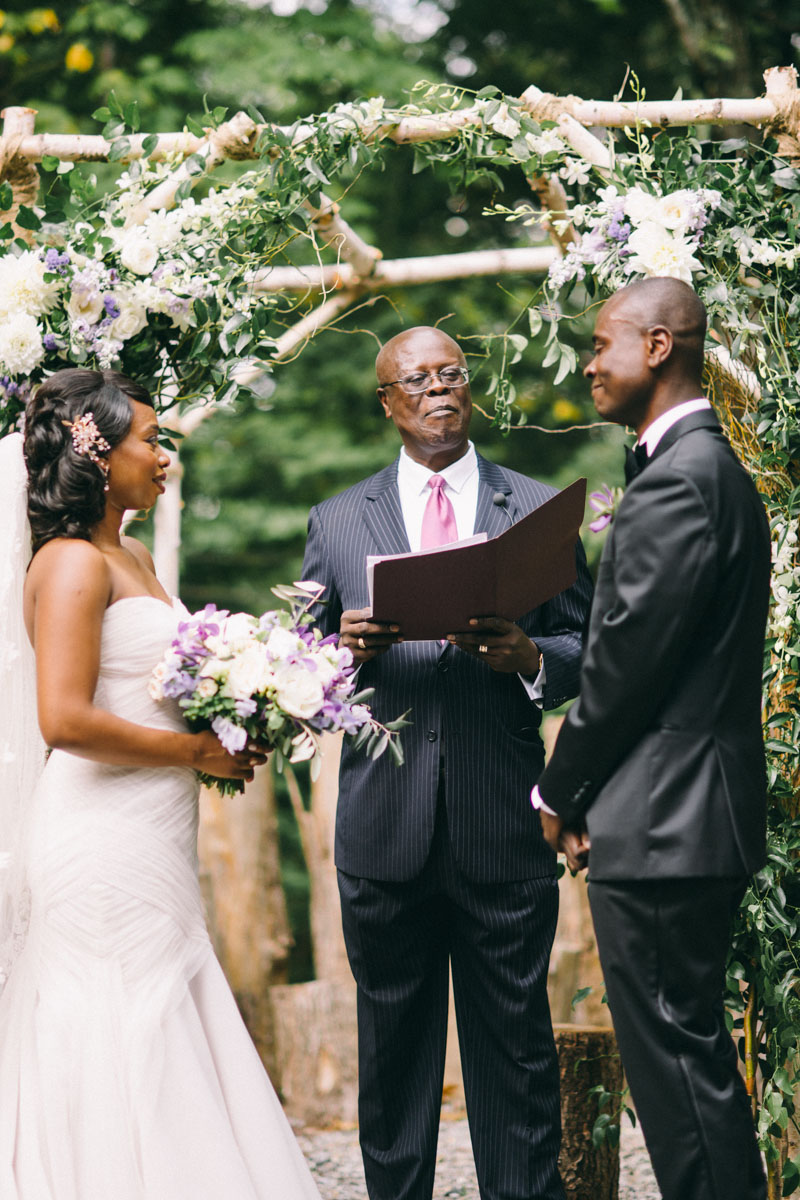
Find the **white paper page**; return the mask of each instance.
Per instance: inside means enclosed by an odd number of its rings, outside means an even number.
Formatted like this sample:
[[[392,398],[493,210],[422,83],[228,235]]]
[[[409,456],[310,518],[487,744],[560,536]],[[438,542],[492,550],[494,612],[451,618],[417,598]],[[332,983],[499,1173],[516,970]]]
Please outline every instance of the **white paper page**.
[[[369,600],[369,610],[371,615],[373,607],[373,591],[374,569],[375,564],[389,560],[396,560],[416,557],[422,554],[429,554],[477,544],[488,540],[488,534],[484,531],[466,538],[443,545],[439,547],[406,552],[392,555],[368,555],[366,559],[366,566]]]

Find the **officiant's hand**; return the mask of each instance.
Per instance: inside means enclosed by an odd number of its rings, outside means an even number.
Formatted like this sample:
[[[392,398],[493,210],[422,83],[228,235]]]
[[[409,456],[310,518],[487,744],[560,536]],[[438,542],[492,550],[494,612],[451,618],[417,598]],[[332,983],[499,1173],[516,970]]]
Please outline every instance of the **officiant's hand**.
[[[483,661],[493,670],[506,673],[513,673],[535,678],[539,671],[539,649],[518,625],[499,617],[488,617],[472,618],[469,623],[470,627],[468,632],[448,634],[448,641]]]
[[[372,621],[369,608],[360,610],[347,610],[342,613],[340,624],[340,645],[346,646],[351,652],[355,663],[362,664],[385,652],[393,645],[403,641],[398,625]]]

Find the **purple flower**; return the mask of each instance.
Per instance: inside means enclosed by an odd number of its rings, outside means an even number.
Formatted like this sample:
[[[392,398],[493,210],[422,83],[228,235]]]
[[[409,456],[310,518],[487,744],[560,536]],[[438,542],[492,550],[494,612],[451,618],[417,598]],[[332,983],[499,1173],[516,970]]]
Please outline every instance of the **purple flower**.
[[[45,350],[51,352],[57,350],[58,346],[58,342],[54,334],[50,333],[46,333],[43,338],[43,343]]]
[[[65,275],[70,262],[69,254],[64,253],[60,253],[56,247],[51,247],[46,250],[43,256],[46,268],[48,272]]]
[[[243,749],[247,742],[247,731],[225,717],[218,716],[213,719],[211,724],[214,731],[225,749],[232,755]]]
[[[631,224],[624,220],[624,211],[621,207],[613,213],[612,217],[607,230],[607,236],[613,241],[621,243],[626,242],[630,236],[631,232]]]
[[[599,533],[612,521],[620,496],[620,489],[612,489],[604,484],[599,491],[591,493],[589,500],[589,505],[598,515],[588,526],[591,531]]]
[[[234,705],[237,715],[241,718],[245,718],[253,715],[256,711],[257,705],[255,700],[249,698],[235,701]]]
[[[107,316],[113,319],[117,318],[120,314],[120,309],[113,294],[106,294],[104,297],[104,306]]]

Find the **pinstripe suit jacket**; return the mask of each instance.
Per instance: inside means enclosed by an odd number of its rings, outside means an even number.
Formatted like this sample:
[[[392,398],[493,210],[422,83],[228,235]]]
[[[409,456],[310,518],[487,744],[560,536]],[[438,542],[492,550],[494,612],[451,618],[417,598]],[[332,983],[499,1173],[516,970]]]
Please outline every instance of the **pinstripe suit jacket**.
[[[342,755],[335,847],[336,866],[351,875],[388,881],[412,879],[421,872],[430,850],[436,812],[440,763],[444,768],[448,824],[454,855],[464,873],[475,882],[500,882],[553,874],[556,859],[543,840],[539,820],[529,804],[530,789],[542,769],[544,754],[539,732],[541,714],[516,675],[499,673],[457,648],[429,641],[398,644],[361,667],[360,684],[376,688],[371,707],[380,720],[390,720],[410,708],[413,725],[402,732],[406,764],[396,768],[388,754],[373,762],[346,743]],[[366,555],[409,552],[400,503],[396,462],[311,510],[303,575],[326,585],[327,605],[317,614],[325,633],[338,632],[342,611],[367,607]],[[580,669],[581,633],[591,600],[591,583],[580,542],[577,547],[578,579],[573,587],[520,619],[519,624],[541,649],[546,669],[545,708],[553,708],[576,694]],[[554,489],[479,457],[479,492],[475,529],[494,536],[552,496]],[[506,515],[491,499],[498,490],[506,496]]]

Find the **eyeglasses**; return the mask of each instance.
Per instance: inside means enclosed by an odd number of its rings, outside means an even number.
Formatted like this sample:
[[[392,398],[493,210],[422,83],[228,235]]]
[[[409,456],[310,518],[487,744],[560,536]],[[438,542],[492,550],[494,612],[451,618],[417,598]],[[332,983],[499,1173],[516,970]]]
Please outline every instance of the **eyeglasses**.
[[[467,383],[469,379],[469,373],[467,367],[449,366],[437,371],[413,374],[398,380],[385,382],[379,386],[383,388],[399,384],[408,394],[414,394],[426,391],[435,376],[443,385],[451,387],[459,386]]]

